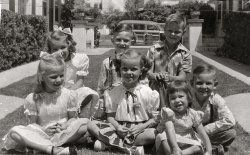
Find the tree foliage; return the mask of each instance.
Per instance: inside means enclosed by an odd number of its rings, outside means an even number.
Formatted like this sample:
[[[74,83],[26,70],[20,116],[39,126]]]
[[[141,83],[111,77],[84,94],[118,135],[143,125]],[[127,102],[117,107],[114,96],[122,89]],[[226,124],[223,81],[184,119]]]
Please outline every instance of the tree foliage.
[[[72,30],[73,25],[72,25],[71,21],[74,16],[73,10],[74,8],[74,0],[65,0],[65,2],[62,6],[61,21],[62,26],[65,27],[70,27]]]

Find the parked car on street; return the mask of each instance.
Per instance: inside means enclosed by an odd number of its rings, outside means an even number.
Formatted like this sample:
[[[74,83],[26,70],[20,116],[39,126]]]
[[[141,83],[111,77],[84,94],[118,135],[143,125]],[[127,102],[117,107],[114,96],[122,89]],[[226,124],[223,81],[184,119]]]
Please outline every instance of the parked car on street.
[[[134,33],[134,37],[133,42],[137,44],[144,44],[148,45],[152,44],[157,41],[162,40],[162,39],[164,36],[164,31],[160,26],[160,25],[155,22],[151,21],[133,20],[124,20],[122,21],[121,21],[117,24],[127,24],[131,25],[133,33]]]

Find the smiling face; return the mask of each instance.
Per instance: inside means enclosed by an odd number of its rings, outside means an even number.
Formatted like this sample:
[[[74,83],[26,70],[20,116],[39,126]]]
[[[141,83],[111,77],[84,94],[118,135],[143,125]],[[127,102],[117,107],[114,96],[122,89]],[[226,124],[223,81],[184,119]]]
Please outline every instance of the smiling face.
[[[120,31],[122,32],[115,33],[113,38],[111,40],[115,48],[116,52],[121,53],[125,52],[130,46],[131,45],[132,37],[132,33],[129,31]]]
[[[170,107],[173,111],[181,114],[185,113],[187,109],[189,104],[188,99],[188,98],[187,94],[183,91],[177,91],[171,94],[169,94],[169,101]]]
[[[204,74],[194,75],[193,84],[194,91],[196,98],[200,101],[205,101],[211,94],[216,87],[217,83],[217,81],[215,79],[215,75],[212,73],[206,73],[208,74]]]
[[[132,88],[136,86],[138,82],[138,80],[140,76],[142,71],[141,70],[140,62],[140,58],[134,58],[130,59],[122,59],[121,62],[121,70],[120,68],[121,75],[123,82],[124,86],[128,88]]]
[[[166,40],[169,44],[174,45],[178,43],[181,39],[184,33],[184,22],[182,22],[179,24],[176,22],[172,22],[168,23],[165,27],[165,29],[164,33],[166,37]]]
[[[62,66],[56,66],[47,71],[42,75],[42,82],[44,83],[45,91],[51,93],[51,92],[55,92],[60,89],[62,84],[63,84],[64,80],[64,67]]]

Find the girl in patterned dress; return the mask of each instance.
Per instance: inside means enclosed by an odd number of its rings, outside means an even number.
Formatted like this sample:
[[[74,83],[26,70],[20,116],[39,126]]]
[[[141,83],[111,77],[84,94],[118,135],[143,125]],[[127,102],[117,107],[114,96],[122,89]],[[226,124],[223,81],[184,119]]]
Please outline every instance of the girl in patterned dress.
[[[171,155],[169,154],[180,155],[203,154],[208,155],[212,155],[212,150],[210,141],[203,127],[202,122],[202,117],[203,113],[199,111],[196,111],[190,108],[191,100],[191,95],[187,85],[185,82],[177,81],[173,81],[175,82],[170,83],[167,93],[168,102],[171,108],[163,107],[161,111],[161,117],[160,122],[157,127],[157,130],[159,133],[156,138],[156,144],[155,142],[156,150],[157,154],[161,155],[164,154]],[[172,133],[175,132],[175,134]]]
[[[77,94],[73,91],[62,87],[64,79],[64,60],[60,55],[56,54],[51,55],[47,54],[42,56],[38,66],[37,79],[37,86],[33,93],[30,94],[26,97],[24,107],[25,111],[24,112],[27,116],[30,125],[24,126],[20,125],[12,128],[4,138],[4,148],[7,150],[14,149],[23,152],[29,148],[45,153],[58,155],[69,154],[76,154],[76,150],[71,147],[62,147],[62,145],[75,143],[86,133],[87,129],[86,125],[89,119],[84,118],[77,118]]]
[[[98,93],[90,88],[85,86],[84,84],[84,80],[88,74],[89,63],[89,59],[88,56],[81,51],[76,52],[76,48],[75,47],[76,43],[73,39],[72,33],[71,32],[69,28],[65,28],[63,29],[60,27],[54,27],[54,30],[49,37],[47,41],[47,45],[44,51],[50,53],[58,52],[59,49],[60,51],[65,60],[65,81],[64,86],[69,89],[76,91],[76,92],[78,96],[78,105],[79,113],[80,113],[79,117],[88,117],[94,112],[91,112],[91,111],[98,101],[99,97]],[[41,55],[44,53],[42,51]]]
[[[134,153],[139,155],[143,155],[144,153],[143,145],[149,144],[153,144],[155,140],[155,128],[152,127],[156,125],[156,117],[158,114],[157,110],[159,107],[159,95],[157,91],[153,91],[150,87],[139,82],[146,74],[150,66],[145,56],[142,55],[133,50],[127,50],[121,57],[120,67],[120,71],[122,83],[109,90],[104,91],[104,97],[108,123],[98,122],[93,121],[88,123],[88,129],[89,133],[95,136],[98,140],[95,142],[94,149],[98,151],[106,149],[106,145],[116,148],[124,152],[129,153]]]

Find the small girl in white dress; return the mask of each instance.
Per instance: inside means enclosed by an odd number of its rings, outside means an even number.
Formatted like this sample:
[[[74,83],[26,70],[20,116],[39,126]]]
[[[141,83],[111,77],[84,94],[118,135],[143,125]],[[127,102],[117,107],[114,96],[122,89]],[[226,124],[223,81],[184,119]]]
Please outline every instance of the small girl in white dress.
[[[157,91],[153,91],[151,88],[146,85],[140,84],[139,80],[145,76],[150,66],[147,60],[144,56],[137,52],[132,50],[127,50],[121,57],[120,68],[120,72],[122,80],[122,84],[116,86],[110,90],[109,89],[104,92],[105,107],[107,115],[107,119],[109,123],[97,122],[93,121],[88,124],[88,131],[98,139],[95,143],[94,148],[96,151],[104,150],[106,145],[116,148],[124,152],[129,153],[134,152],[139,155],[143,155],[144,153],[143,145],[149,144],[153,144],[155,140],[155,128],[152,127],[156,125],[156,117],[158,114],[157,110],[159,107],[159,95]]]
[[[202,119],[203,113],[199,111],[196,111],[190,108],[191,100],[191,95],[187,85],[185,82],[175,81],[169,84],[166,97],[167,96],[170,107],[171,108],[163,107],[161,111],[161,117],[160,122],[157,127],[158,134],[156,138],[156,144],[155,142],[156,149],[156,153],[159,155],[165,154],[168,155],[183,155],[200,154],[211,155],[212,151],[211,144],[209,139],[203,127],[202,123]],[[203,145],[205,147],[203,150]]]
[[[76,154],[76,150],[69,147],[64,148],[62,145],[76,143],[80,138],[84,136],[87,130],[87,126],[88,118],[77,118],[77,95],[75,92],[62,87],[64,76],[64,61],[62,57],[57,54],[49,55],[51,54],[47,54],[42,56],[38,67],[37,78],[37,86],[33,93],[29,94],[25,100],[24,110],[29,122],[29,126],[23,126],[21,125],[13,127],[4,138],[4,148],[7,150],[14,149],[22,152],[26,150],[26,148],[30,148],[40,152],[57,155],[62,154]]]
[[[76,47],[75,49],[76,42],[72,39],[72,34],[69,28],[62,29],[60,26],[59,28],[54,26],[54,30],[49,37],[47,41],[47,45],[43,53],[42,51],[41,54],[42,56],[44,52],[52,53],[60,51],[65,60],[65,78],[64,76],[65,81],[64,86],[69,89],[74,90],[75,90],[78,95],[78,105],[79,113],[80,113],[79,117],[90,117],[91,113],[94,113],[91,111],[98,101],[99,97],[98,93],[90,88],[85,86],[84,84],[84,80],[88,74],[89,63],[89,59],[87,55],[82,52],[76,52]]]

